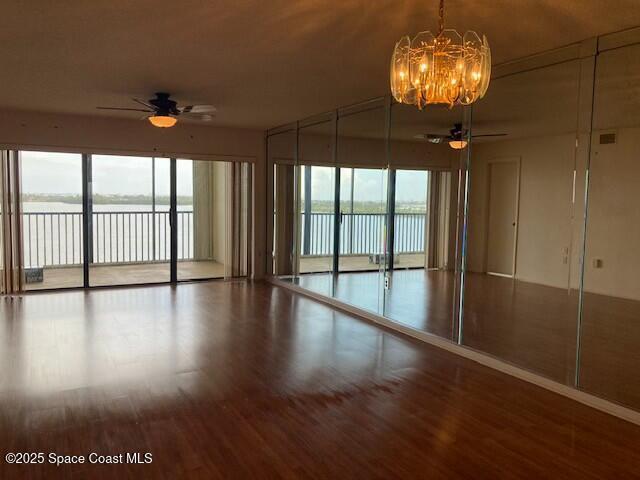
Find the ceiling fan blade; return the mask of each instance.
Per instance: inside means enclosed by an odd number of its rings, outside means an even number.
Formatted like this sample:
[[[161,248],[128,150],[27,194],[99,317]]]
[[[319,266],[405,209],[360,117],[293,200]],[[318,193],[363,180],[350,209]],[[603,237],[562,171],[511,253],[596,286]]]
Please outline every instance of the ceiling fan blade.
[[[492,137],[505,136],[508,134],[504,133],[498,133],[496,134],[486,134],[476,135],[472,135],[471,134],[472,138],[486,137]]]
[[[441,138],[447,138],[451,135],[443,134],[439,134],[428,133],[424,134],[418,134],[414,136],[414,138],[419,139]]]
[[[449,135],[441,134],[437,134],[425,133],[427,134],[423,134],[415,135],[414,138],[418,139],[425,140],[430,143],[437,144],[439,144],[446,140],[450,139],[452,137]]]
[[[147,110],[133,108],[129,108],[111,107],[105,107],[99,106],[95,109],[107,110],[128,111],[147,112],[149,113],[153,111]]]
[[[217,108],[212,105],[187,105],[189,106],[180,107],[179,110],[182,113],[206,114],[210,114],[216,112]]]
[[[132,100],[144,106],[153,111],[155,111],[155,107],[148,103],[144,101],[140,100],[136,98],[132,98]]]
[[[201,113],[185,112],[180,114],[181,117],[185,117],[185,118],[203,121],[211,121],[216,115],[212,113]]]

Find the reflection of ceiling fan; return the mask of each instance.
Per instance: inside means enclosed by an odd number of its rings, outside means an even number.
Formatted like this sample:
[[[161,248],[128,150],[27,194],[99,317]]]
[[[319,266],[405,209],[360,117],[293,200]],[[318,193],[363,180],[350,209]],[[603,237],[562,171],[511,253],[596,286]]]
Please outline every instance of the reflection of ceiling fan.
[[[134,98],[132,100],[146,108],[133,108],[105,107],[99,106],[98,109],[105,110],[134,111],[147,113],[143,118],[147,118],[153,126],[163,128],[173,127],[177,122],[177,116],[186,116],[205,121],[210,121],[216,111],[215,107],[211,105],[191,105],[182,107],[178,107],[177,102],[169,98],[171,94],[159,92],[155,94],[156,98],[151,99],[147,102]]]
[[[454,149],[461,149],[465,148],[468,142],[468,131],[462,129],[462,124],[457,122],[452,130],[451,128],[449,135],[435,134],[428,133],[416,135],[414,138],[424,139],[431,143],[439,144],[447,141],[450,147]],[[498,133],[494,134],[471,135],[472,138],[489,137],[506,136],[506,133]]]

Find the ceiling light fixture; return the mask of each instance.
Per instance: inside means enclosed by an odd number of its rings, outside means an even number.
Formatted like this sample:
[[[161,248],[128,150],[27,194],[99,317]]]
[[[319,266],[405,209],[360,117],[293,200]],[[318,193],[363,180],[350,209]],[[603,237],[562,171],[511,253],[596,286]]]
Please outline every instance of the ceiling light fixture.
[[[465,140],[449,140],[449,145],[452,149],[459,150],[463,149],[467,146],[468,142]]]
[[[177,118],[173,117],[169,115],[164,115],[153,115],[148,117],[149,121],[153,126],[161,128],[169,128],[174,126],[177,122]]]
[[[429,104],[447,104],[450,108],[456,105],[468,105],[483,97],[489,85],[491,70],[491,56],[489,44],[485,36],[481,39],[474,31],[467,31],[462,37],[457,31],[444,28],[444,0],[440,0],[439,9],[439,28],[436,36],[429,31],[418,33],[412,41],[408,36],[402,37],[396,44],[391,58],[390,81],[392,95],[398,102],[417,106],[420,110]]]
[[[171,99],[169,93],[157,92],[155,97],[145,101],[135,98],[131,99],[137,103],[136,108],[124,107],[98,106],[97,109],[115,111],[125,111],[144,112],[145,116],[140,119],[148,119],[153,126],[160,128],[170,128],[177,124],[178,116],[205,121],[211,121],[215,115],[216,109],[213,105],[194,105],[178,106],[177,102]]]

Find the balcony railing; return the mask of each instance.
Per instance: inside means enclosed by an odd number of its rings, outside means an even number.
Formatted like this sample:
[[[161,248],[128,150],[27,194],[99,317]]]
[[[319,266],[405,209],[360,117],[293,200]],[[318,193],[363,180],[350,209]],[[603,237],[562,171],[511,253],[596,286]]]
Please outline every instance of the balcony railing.
[[[159,262],[170,261],[170,223],[168,211],[157,212],[133,211],[107,211],[92,213],[93,240],[92,245],[92,264],[117,264]],[[83,261],[82,247],[83,241],[82,212],[25,212],[22,217],[23,223],[23,256],[25,268],[69,266],[81,266]],[[189,260],[194,258],[193,219],[193,211],[178,211],[177,216],[178,226],[178,260]]]
[[[92,213],[93,240],[92,245],[92,264],[115,264],[165,262],[170,260],[170,237],[169,212],[108,211]],[[71,266],[81,266],[83,261],[82,212],[24,212],[23,217],[23,255],[25,268]],[[366,255],[383,252],[386,215],[381,213],[342,214],[340,225],[340,255]],[[327,256],[332,254],[333,236],[333,213],[312,213],[306,233],[306,216],[302,213],[302,256]],[[414,253],[424,251],[425,214],[401,213],[395,215],[395,253]],[[178,260],[190,260],[194,258],[193,211],[178,211]]]
[[[340,224],[340,247],[339,251],[341,255],[366,255],[383,252],[386,218],[386,213],[342,213]],[[334,213],[310,213],[309,218],[309,225],[307,225],[307,214],[301,213],[302,251],[302,256],[327,256],[332,254],[333,247]],[[395,253],[416,253],[424,251],[424,241],[426,214],[422,213],[395,213],[394,248]]]

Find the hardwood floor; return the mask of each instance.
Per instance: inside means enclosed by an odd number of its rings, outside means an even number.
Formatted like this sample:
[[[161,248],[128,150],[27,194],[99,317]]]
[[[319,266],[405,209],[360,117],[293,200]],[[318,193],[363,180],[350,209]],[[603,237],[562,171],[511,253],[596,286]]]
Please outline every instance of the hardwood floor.
[[[129,284],[145,284],[157,282],[169,282],[169,263],[141,263],[139,264],[107,265],[96,265],[90,267],[90,285],[95,286],[103,286]],[[33,283],[25,285],[26,290],[40,290],[75,287],[81,287],[83,283],[83,267],[65,267],[63,268],[46,268],[43,273],[43,282]],[[224,278],[224,265],[214,261],[180,261],[177,265],[179,279]]]
[[[578,336],[578,295],[576,291],[529,283],[496,276],[467,273],[464,303],[463,344],[567,385],[575,386],[576,348]],[[458,324],[455,317],[454,274],[445,271],[397,270],[391,274],[391,287],[383,298],[382,276],[377,272],[343,273],[336,277],[329,274],[302,275],[296,280],[299,285],[376,313],[382,313],[390,319],[447,339],[454,339]],[[624,405],[640,410],[640,317],[640,302],[585,292],[582,316],[580,386],[583,390]]]
[[[640,428],[434,347],[395,334],[288,291],[268,284],[237,281],[107,290],[63,292],[0,298],[0,452],[53,452],[63,455],[114,454],[130,452],[152,452],[153,462],[148,465],[8,465],[0,459],[0,478],[361,478],[444,478],[448,479],[547,478],[640,478]]]
[[[454,276],[448,272],[438,271],[426,271],[422,269],[409,269],[390,272],[390,289],[384,292],[382,272],[358,272],[342,273],[336,277],[328,273],[300,275],[295,281],[298,285],[324,295],[331,296],[350,304],[373,312],[383,314],[393,320],[444,338],[451,339],[454,331]]]

